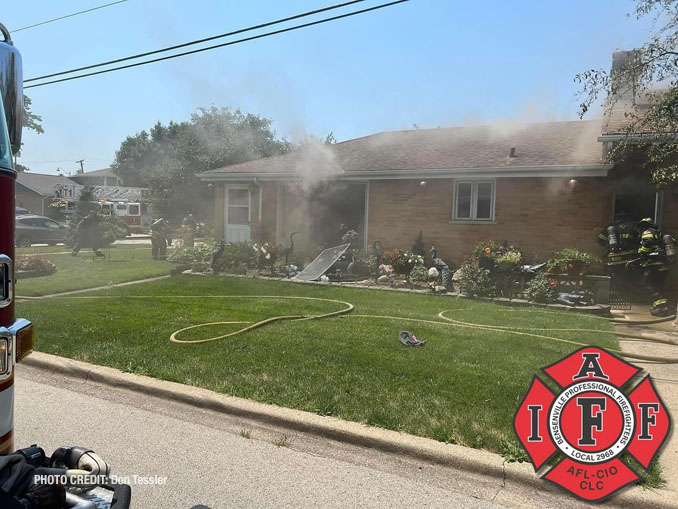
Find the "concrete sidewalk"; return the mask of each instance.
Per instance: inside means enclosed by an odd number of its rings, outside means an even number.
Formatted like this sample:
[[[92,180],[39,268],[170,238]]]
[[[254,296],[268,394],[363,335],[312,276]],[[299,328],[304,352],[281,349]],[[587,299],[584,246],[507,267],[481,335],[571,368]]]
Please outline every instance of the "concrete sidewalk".
[[[678,496],[678,439],[676,439],[675,427],[678,422],[678,364],[663,364],[641,361],[631,359],[632,363],[642,368],[651,375],[662,399],[667,406],[673,421],[673,428],[671,436],[660,454],[660,464],[662,468],[662,474],[667,483],[666,489],[672,491]],[[620,348],[625,352],[654,356],[660,356],[670,358],[678,358],[678,328],[670,321],[665,323],[646,325],[615,325],[615,331],[628,333],[655,334],[663,338],[675,341],[677,345],[671,345],[649,341],[620,339]],[[634,305],[631,310],[624,311],[625,318],[631,320],[649,320],[655,318],[650,315],[648,306],[638,306]]]

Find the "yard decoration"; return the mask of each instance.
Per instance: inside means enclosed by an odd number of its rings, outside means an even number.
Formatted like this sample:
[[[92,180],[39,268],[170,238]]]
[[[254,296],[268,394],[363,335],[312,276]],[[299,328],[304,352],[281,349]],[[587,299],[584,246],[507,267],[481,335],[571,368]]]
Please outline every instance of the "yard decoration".
[[[433,245],[430,250],[430,254],[435,268],[439,275],[438,283],[439,281],[440,285],[444,287],[446,291],[451,291],[451,272],[449,266],[442,259],[437,257],[437,251]]]
[[[298,234],[298,232],[292,232],[290,235],[290,245],[282,250],[283,253],[285,258],[284,262],[286,267],[289,267],[289,256],[294,250],[294,239],[293,241],[294,236]],[[289,269],[288,271],[288,278],[289,276]]]
[[[218,243],[216,248],[211,252],[210,259],[210,269],[212,273],[218,272],[218,263],[224,251],[225,247],[225,242],[222,238]]]

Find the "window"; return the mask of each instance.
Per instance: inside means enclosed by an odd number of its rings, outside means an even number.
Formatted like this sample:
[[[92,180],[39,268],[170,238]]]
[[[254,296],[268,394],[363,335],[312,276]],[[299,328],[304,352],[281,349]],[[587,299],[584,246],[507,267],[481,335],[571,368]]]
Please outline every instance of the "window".
[[[494,181],[456,181],[455,188],[453,208],[453,220],[458,221],[490,221],[494,220]]]
[[[136,216],[140,215],[140,206],[137,204],[130,204],[128,210],[130,216]]]

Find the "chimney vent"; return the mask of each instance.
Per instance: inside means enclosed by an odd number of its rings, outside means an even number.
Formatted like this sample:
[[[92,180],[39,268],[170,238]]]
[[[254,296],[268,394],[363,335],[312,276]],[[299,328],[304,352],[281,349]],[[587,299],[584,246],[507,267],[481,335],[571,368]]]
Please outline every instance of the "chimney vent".
[[[511,147],[509,153],[509,158],[515,158],[516,156],[516,149],[515,147]]]

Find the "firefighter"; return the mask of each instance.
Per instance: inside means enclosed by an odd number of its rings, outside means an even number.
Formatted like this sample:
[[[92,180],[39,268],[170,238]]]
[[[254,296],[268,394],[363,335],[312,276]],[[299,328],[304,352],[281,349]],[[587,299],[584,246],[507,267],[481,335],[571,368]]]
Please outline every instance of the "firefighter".
[[[94,252],[97,257],[102,257],[105,255],[99,250],[102,242],[102,234],[96,213],[95,212],[91,212],[78,223],[75,232],[75,243],[71,255],[76,257],[82,247],[90,247]]]
[[[605,261],[608,274],[613,277],[622,277],[626,274],[625,265],[637,257],[639,237],[638,236],[638,226],[627,219],[626,215],[620,215],[615,217],[615,222],[601,231],[598,236],[598,243],[605,248]]]
[[[658,227],[651,218],[644,218],[639,222],[640,242],[637,261],[643,269],[643,281],[650,292],[653,299],[650,311],[653,316],[663,317],[671,314],[664,291],[665,282],[671,265],[674,261],[675,255],[675,244],[671,236],[662,234]],[[629,264],[635,263],[632,260]]]
[[[165,260],[166,258],[168,245],[171,245],[170,228],[169,222],[163,218],[160,218],[151,224],[150,233],[152,245],[152,256],[154,260]]]

